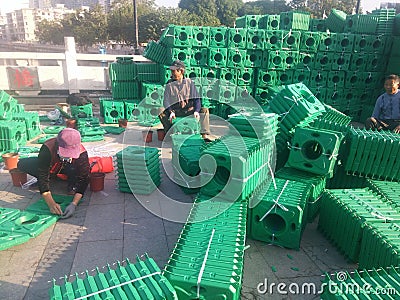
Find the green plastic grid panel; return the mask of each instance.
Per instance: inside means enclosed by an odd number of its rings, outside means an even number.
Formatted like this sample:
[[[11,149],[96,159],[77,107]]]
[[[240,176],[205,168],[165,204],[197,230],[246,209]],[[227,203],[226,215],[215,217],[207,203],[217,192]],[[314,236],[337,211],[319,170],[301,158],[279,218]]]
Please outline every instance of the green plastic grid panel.
[[[4,99],[4,100],[0,102],[0,120],[11,120],[13,115],[13,114],[17,108],[18,103],[16,99],[11,96],[5,93],[4,93],[2,98]],[[7,95],[9,96],[7,98],[6,94]]]
[[[124,99],[129,99],[138,98],[139,96],[139,82],[135,80],[136,81],[125,81],[127,82],[121,81],[113,81],[111,82],[112,88],[112,95],[115,100]]]
[[[161,271],[153,259],[145,253],[144,259],[137,257],[137,262],[131,263],[127,258],[125,263],[118,261],[116,268],[112,268],[108,264],[105,273],[100,272],[99,267],[96,267],[96,272],[91,276],[87,270],[83,279],[76,274],[74,281],[67,281],[67,275],[59,285],[54,278],[52,287],[48,290],[50,299],[73,299],[86,296],[92,294],[94,299],[161,299],[173,300],[178,299],[175,290],[169,282],[161,273]]]
[[[152,82],[156,83],[160,81],[161,74],[160,73],[160,66],[158,63],[150,62],[135,62],[136,67],[137,71],[137,80],[139,81]]]
[[[344,12],[340,10],[336,9],[332,9],[326,20],[326,25],[328,29],[332,32],[342,33],[346,24],[346,20],[347,14]]]

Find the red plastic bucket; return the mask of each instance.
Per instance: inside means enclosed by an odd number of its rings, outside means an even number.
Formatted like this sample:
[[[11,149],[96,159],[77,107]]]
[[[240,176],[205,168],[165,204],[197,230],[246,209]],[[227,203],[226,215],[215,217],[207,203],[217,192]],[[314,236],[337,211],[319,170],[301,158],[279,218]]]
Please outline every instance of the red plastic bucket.
[[[118,121],[119,127],[126,128],[128,124],[128,120],[126,119],[119,119]]]
[[[18,186],[19,187],[27,182],[27,173],[23,172],[16,168],[12,168],[14,169],[9,170],[12,180],[14,186]]]
[[[165,132],[164,129],[157,129],[157,133],[158,139],[159,141],[163,141],[165,136]]]
[[[90,190],[94,192],[101,191],[104,189],[104,185],[105,173],[100,172],[90,173]]]
[[[17,168],[17,164],[19,159],[19,154],[17,153],[6,153],[2,155],[2,158],[5,164],[5,169],[11,170]]]

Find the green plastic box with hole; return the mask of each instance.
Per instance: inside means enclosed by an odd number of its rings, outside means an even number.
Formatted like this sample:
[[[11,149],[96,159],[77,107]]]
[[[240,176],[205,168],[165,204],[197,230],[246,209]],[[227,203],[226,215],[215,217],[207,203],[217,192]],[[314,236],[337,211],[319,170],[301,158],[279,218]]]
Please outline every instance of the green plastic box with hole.
[[[259,24],[258,24],[261,17],[260,15],[244,15],[246,16],[238,17],[236,18],[235,23],[235,27],[238,28],[248,28],[255,29],[259,28]]]
[[[209,48],[208,51],[208,65],[211,67],[226,67],[228,56],[227,49],[225,48]]]
[[[246,57],[246,53],[247,53],[245,49],[228,49],[227,54],[227,64],[226,62],[227,67],[236,68],[243,68],[245,59]]]
[[[337,56],[336,53],[332,52],[322,51],[318,51],[314,57],[314,64],[313,66],[314,70],[318,71],[323,70],[331,70],[332,64],[333,64],[336,57]]]
[[[160,38],[159,42],[166,46],[173,47],[190,47],[192,46],[193,34],[192,26],[185,26],[169,25],[163,32]]]
[[[261,29],[265,29],[268,31],[276,30],[279,29],[280,19],[280,15],[269,14],[265,14],[264,16],[263,14],[259,20],[259,23],[258,28]]]
[[[192,35],[193,37],[192,42],[192,46],[195,47],[203,47],[205,48],[209,46],[210,40],[210,27],[204,26],[193,26],[192,31]]]
[[[285,50],[298,51],[299,49],[301,36],[301,32],[299,31],[291,31],[293,30],[288,31],[284,30],[283,33],[283,38],[282,49]]]
[[[190,66],[200,66],[204,67],[207,66],[208,58],[208,48],[193,48],[192,50],[192,54],[190,58]]]
[[[227,48],[247,49],[246,48],[247,28],[228,28],[227,33]]]
[[[124,106],[124,102],[120,101],[104,101],[100,104],[102,104],[104,116],[104,123],[110,124],[111,123],[118,123],[118,120],[124,118],[125,114]]]
[[[282,49],[283,39],[283,31],[281,30],[273,30],[271,31],[266,31],[265,36],[265,43],[267,50],[272,50],[277,51]]]
[[[265,46],[265,32],[264,30],[256,29],[248,29],[247,31],[247,35],[246,40],[247,38],[247,44],[246,48],[249,49],[259,49],[263,50]]]
[[[267,67],[268,70],[284,70],[285,68],[285,61],[287,54],[287,52],[283,50],[276,50],[272,51],[268,51],[268,58],[266,59]]]
[[[220,79],[218,83],[221,85],[236,85],[237,83],[237,71],[239,71],[232,67],[229,67],[225,68],[221,68],[219,72],[219,79]]]
[[[245,137],[231,136],[227,137],[208,144],[204,150],[200,159],[199,164],[201,169],[202,193],[212,195],[216,195],[220,193],[223,198],[245,199],[252,194],[254,190],[266,180],[267,180],[270,173],[268,168],[261,168],[258,166],[268,164],[272,150],[269,145],[260,145],[259,139]]]
[[[307,215],[306,208],[307,199],[309,194],[309,189],[306,184],[299,182],[275,178],[277,190],[272,183],[267,187],[260,190],[255,196],[259,199],[259,203],[254,207],[250,209],[250,236],[254,239],[292,249],[299,249],[301,237],[305,224],[307,223],[306,219]]]
[[[13,113],[13,120],[20,120],[24,121],[26,126],[27,140],[30,140],[37,136],[41,133],[40,128],[40,122],[38,112],[21,112],[17,113]]]
[[[266,56],[268,54],[264,51],[256,49],[250,49],[246,51],[246,53],[244,61],[244,67],[255,68],[265,67],[264,56],[264,52]]]
[[[344,135],[338,132],[327,130],[322,130],[307,128],[296,128],[292,142],[292,146],[287,164],[292,167],[301,170],[320,175],[326,175],[331,178],[333,175],[334,168],[336,164],[340,146]]]
[[[196,118],[192,117],[178,117],[173,120],[173,128],[175,135],[176,133],[185,134],[195,134],[200,132],[200,124],[199,122]]]
[[[279,85],[285,85],[292,84],[293,82],[294,70],[289,69],[285,68],[285,70],[277,70],[277,80],[276,84]]]
[[[220,26],[222,27],[210,27],[210,41],[209,46],[218,48],[219,47],[227,47],[228,33],[228,27],[226,27]]]
[[[172,48],[171,51],[171,55],[172,61],[178,60],[182,61],[185,65],[189,66],[190,65],[190,61],[193,54],[193,53],[192,49],[182,48]]]
[[[299,53],[297,69],[305,69],[308,71],[312,68],[313,68],[315,61],[315,53],[299,51]]]
[[[244,67],[246,68],[241,68],[237,70],[237,85],[240,87],[249,86],[253,86],[254,84],[254,76],[255,72],[253,68],[252,68]]]
[[[308,31],[306,31],[301,33],[299,48],[300,51],[303,51],[311,53],[316,53],[318,49],[320,41],[321,40],[320,33],[316,32]]]

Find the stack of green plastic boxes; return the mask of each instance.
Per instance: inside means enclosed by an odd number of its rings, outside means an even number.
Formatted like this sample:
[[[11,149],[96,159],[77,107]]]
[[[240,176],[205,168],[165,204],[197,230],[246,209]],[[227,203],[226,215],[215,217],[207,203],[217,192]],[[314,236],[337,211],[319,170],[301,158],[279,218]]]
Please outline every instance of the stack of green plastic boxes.
[[[17,100],[7,93],[1,90],[0,91],[0,153],[13,152],[17,151],[19,147],[25,146],[26,142],[32,139],[40,134],[40,122],[38,112],[25,112],[23,105],[19,104]]]
[[[400,161],[398,158],[400,154],[400,136],[395,133],[387,131],[383,132],[352,128],[351,129],[347,137],[350,149],[345,164],[345,169],[348,173],[369,178],[393,181],[399,181],[400,177]]]
[[[163,273],[176,290],[179,299],[240,299],[240,293],[242,284],[246,230],[247,201],[229,201],[216,197],[209,197],[200,194],[195,200],[193,207],[164,269]]]
[[[319,100],[332,106],[349,115],[356,121],[360,120],[363,107],[373,105],[381,90],[388,60],[390,56],[394,10],[386,10],[382,9],[367,17],[363,15],[348,15],[338,10],[332,10],[326,20],[311,19],[309,13],[295,12],[284,12],[279,15],[248,15],[236,19],[236,28],[222,27],[207,27],[171,25],[165,30],[157,43],[151,43],[144,56],[160,64],[160,70],[167,76],[159,83],[164,84],[168,78],[167,66],[176,58],[184,61],[191,78],[211,78],[221,81],[217,84],[211,84],[206,81],[199,81],[199,88],[203,97],[216,102],[215,106],[231,104],[239,96],[238,87],[243,88],[262,105],[267,104],[272,97],[270,87],[302,82],[314,93]],[[163,61],[149,49],[156,45],[168,58]]]
[[[100,122],[99,118],[93,117],[87,117],[85,118],[77,118],[76,121],[77,128],[80,133],[82,137],[82,141],[84,142],[95,141],[99,141],[104,140],[104,134],[107,132],[100,126]]]
[[[202,148],[205,144],[204,140],[202,139],[200,135],[172,134],[172,165],[174,173],[173,178],[175,183],[179,185],[185,193],[196,193],[199,191],[200,183],[199,172],[200,174],[199,160],[201,156],[201,152]]]
[[[89,271],[85,271],[85,278],[76,273],[73,281],[66,276],[60,285],[54,278],[53,285],[49,290],[49,297],[51,300],[66,299],[90,298],[97,299],[130,299],[134,300],[149,299],[159,300],[163,299],[168,300],[178,300],[177,293],[165,277],[161,275],[161,271],[154,260],[146,255],[144,259],[137,257],[136,263],[131,263],[127,258],[125,263],[117,261],[116,267],[108,265],[105,272],[101,272],[97,266],[95,275],[89,275]]]
[[[378,250],[372,249],[373,245],[372,241],[367,236],[367,227],[376,228],[381,228],[379,224],[384,224],[383,228],[392,228],[390,225],[396,226],[390,232],[395,235],[398,235],[396,223],[400,223],[400,211],[390,203],[378,195],[368,189],[365,188],[361,189],[355,189],[333,190],[325,191],[322,196],[322,202],[318,227],[339,249],[346,257],[355,262],[361,262],[363,257],[370,255]],[[371,266],[379,267],[385,265],[376,264]],[[365,248],[372,247],[369,249],[361,249],[365,243]],[[397,253],[397,259],[399,258]]]
[[[292,181],[298,181],[307,184],[310,188],[309,196],[307,200],[307,209],[306,207],[307,215],[307,222],[313,222],[315,218],[319,213],[320,208],[321,204],[321,195],[325,188],[326,184],[326,176],[322,175],[319,175],[289,167],[283,167],[276,172],[275,176],[278,178],[284,179]]]
[[[256,189],[272,177],[270,170],[272,154],[274,149],[271,143],[264,143],[254,138],[235,136],[227,136],[207,144],[203,149],[199,163],[201,171],[200,175],[201,183],[201,193],[209,195],[219,195],[224,198],[231,199],[247,199],[253,192]]]
[[[116,166],[118,182],[118,189],[122,192],[137,194],[150,194],[160,185],[161,181],[160,156],[158,148],[135,146],[129,146],[116,153]]]

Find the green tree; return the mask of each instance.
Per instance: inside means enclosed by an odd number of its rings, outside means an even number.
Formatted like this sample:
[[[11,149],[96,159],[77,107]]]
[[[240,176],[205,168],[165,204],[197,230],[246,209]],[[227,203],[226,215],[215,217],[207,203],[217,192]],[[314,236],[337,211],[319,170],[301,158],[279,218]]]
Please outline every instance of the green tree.
[[[329,15],[332,9],[337,9],[342,11],[348,14],[352,14],[352,13],[356,6],[357,0],[306,0],[308,1],[302,0],[293,0],[289,2],[289,6],[293,9],[309,11],[312,17],[317,18],[321,18],[325,15]]]
[[[180,9],[185,10],[189,13],[198,16],[201,27],[206,25],[211,26],[219,26],[221,23],[217,16],[218,8],[215,0],[181,0],[178,5]]]
[[[129,44],[134,40],[134,29],[133,10],[133,6],[132,1],[119,1],[113,3],[110,13],[108,15],[108,33],[111,39]]]
[[[67,15],[61,22],[62,23],[64,36],[74,36],[76,41],[79,46],[86,48],[94,44],[103,43],[108,40],[107,23],[107,18],[104,12],[102,7],[99,5],[95,5],[92,9],[88,10],[82,10],[78,9],[75,13]]]
[[[243,1],[241,0],[216,0],[217,10],[217,17],[220,21],[222,25],[223,24],[227,26],[233,26],[235,21],[238,16],[238,12],[239,10],[243,5]]]
[[[63,28],[60,22],[56,21],[54,21],[42,20],[42,21],[38,23],[36,28],[35,33],[37,37],[41,43],[49,43],[58,45],[62,45],[64,42],[64,38],[63,34],[59,34],[63,32]]]
[[[250,15],[255,15],[274,14],[278,14],[282,12],[289,11],[291,8],[287,5],[285,0],[278,0],[274,1],[270,0],[265,0],[267,1],[257,1],[247,2],[239,9],[238,14],[239,16]]]

